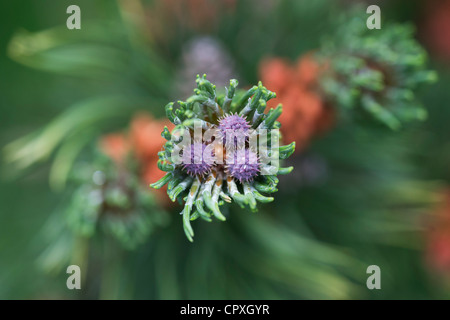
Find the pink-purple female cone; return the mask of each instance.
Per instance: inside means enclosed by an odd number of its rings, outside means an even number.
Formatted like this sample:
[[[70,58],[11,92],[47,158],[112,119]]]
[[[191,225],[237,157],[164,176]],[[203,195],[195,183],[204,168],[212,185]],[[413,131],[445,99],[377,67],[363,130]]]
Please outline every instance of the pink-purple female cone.
[[[242,183],[251,181],[257,176],[260,171],[260,166],[258,156],[255,152],[249,149],[240,149],[234,151],[234,155],[232,154],[227,154],[227,161],[226,168],[229,175],[238,180]],[[230,163],[230,158],[233,158],[233,163]]]
[[[245,133],[250,129],[249,123],[242,117],[237,114],[232,114],[226,116],[219,121],[219,125],[218,127],[222,136],[224,145],[226,145],[226,139],[227,133],[230,137],[230,135],[236,135],[234,139],[235,144],[237,144],[237,140],[246,137]],[[238,142],[241,143],[241,141]],[[242,141],[243,142],[246,140]]]
[[[182,161],[183,163],[183,167],[189,175],[194,176],[202,176],[210,172],[212,166],[214,162],[214,156],[212,150],[211,152],[205,151],[207,145],[203,143],[199,142],[194,142],[190,147],[190,155],[183,155]]]

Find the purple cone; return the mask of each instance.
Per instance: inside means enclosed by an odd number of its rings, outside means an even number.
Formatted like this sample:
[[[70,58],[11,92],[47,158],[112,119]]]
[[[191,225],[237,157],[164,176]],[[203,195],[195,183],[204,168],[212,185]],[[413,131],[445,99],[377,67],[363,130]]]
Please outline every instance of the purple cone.
[[[182,163],[183,161],[183,167],[189,175],[194,176],[203,175],[210,172],[212,166],[214,162],[214,157],[213,152],[209,153],[210,152],[205,152],[207,145],[200,142],[196,142],[190,145],[190,158],[188,154],[186,155],[183,154]]]
[[[248,122],[242,117],[236,114],[232,114],[226,116],[219,121],[219,129],[223,139],[223,143],[226,144],[226,135],[236,134],[238,136],[234,138],[235,144],[237,143],[237,137],[241,138],[245,138],[246,136],[245,132],[249,130],[250,126]]]
[[[226,166],[228,174],[236,179],[242,183],[251,181],[258,175],[260,171],[260,167],[259,160],[257,154],[253,151],[249,149],[234,150],[234,155],[227,154],[227,162]],[[229,160],[232,156],[235,161],[231,164]]]

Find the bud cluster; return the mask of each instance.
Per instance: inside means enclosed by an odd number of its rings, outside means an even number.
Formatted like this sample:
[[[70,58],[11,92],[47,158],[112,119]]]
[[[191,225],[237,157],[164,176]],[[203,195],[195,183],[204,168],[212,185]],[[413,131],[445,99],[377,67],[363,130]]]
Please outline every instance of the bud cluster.
[[[288,174],[293,168],[280,168],[279,160],[288,158],[295,150],[295,143],[280,147],[280,124],[277,120],[283,110],[281,105],[265,114],[266,102],[275,97],[275,93],[268,90],[260,83],[247,91],[236,90],[238,82],[232,79],[225,95],[217,95],[215,86],[208,81],[205,75],[196,79],[197,85],[194,94],[185,101],[178,101],[176,108],[173,102],[166,105],[166,115],[176,127],[170,132],[166,127],[161,134],[167,141],[159,155],[158,168],[167,172],[165,176],[151,186],[157,189],[168,183],[168,194],[172,201],[178,200],[186,202],[182,214],[186,236],[192,242],[193,232],[190,221],[200,218],[211,222],[211,215],[220,220],[226,219],[219,208],[223,204],[234,201],[242,207],[248,206],[251,210],[256,211],[256,202],[270,202],[274,199],[260,194],[277,192],[278,174]]]

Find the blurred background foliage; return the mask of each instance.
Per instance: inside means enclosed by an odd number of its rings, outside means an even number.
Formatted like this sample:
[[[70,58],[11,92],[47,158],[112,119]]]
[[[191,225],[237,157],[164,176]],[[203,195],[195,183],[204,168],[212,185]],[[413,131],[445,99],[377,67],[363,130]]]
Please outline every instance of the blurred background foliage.
[[[326,100],[309,89],[314,81],[306,80],[311,65],[303,58],[328,43],[340,43],[335,27],[342,26],[342,16],[360,15],[365,19],[367,3],[360,1],[219,0],[153,1],[136,0],[54,1],[2,1],[0,37],[0,144],[2,148],[0,195],[0,299],[90,298],[197,299],[293,299],[308,298],[331,299],[447,299],[450,270],[450,206],[448,199],[450,179],[449,111],[450,91],[450,1],[375,1],[381,8],[383,21],[415,24],[415,37],[427,50],[431,61],[428,66],[438,72],[439,82],[415,92],[429,114],[425,121],[409,123],[396,132],[361,117],[353,122],[327,111],[335,99]],[[232,206],[227,222],[197,222],[194,245],[185,240],[178,214],[181,207],[162,200],[165,194],[147,190],[147,186],[162,176],[156,167],[158,144],[147,137],[159,137],[165,123],[163,106],[170,101],[182,100],[191,94],[197,73],[208,73],[208,79],[223,89],[231,78],[237,78],[244,89],[263,78],[287,93],[278,96],[286,113],[299,120],[283,126],[285,137],[294,132],[300,152],[287,162],[296,168],[291,176],[282,177],[274,203],[262,206],[257,215]],[[67,290],[65,269],[70,263],[82,266],[83,290]],[[70,31],[65,26],[68,5],[79,4],[82,14],[82,29]],[[382,290],[366,289],[366,268],[373,263],[382,269]],[[308,128],[306,134],[295,127]],[[353,4],[362,5],[353,12]],[[312,105],[317,113],[308,113]]]

